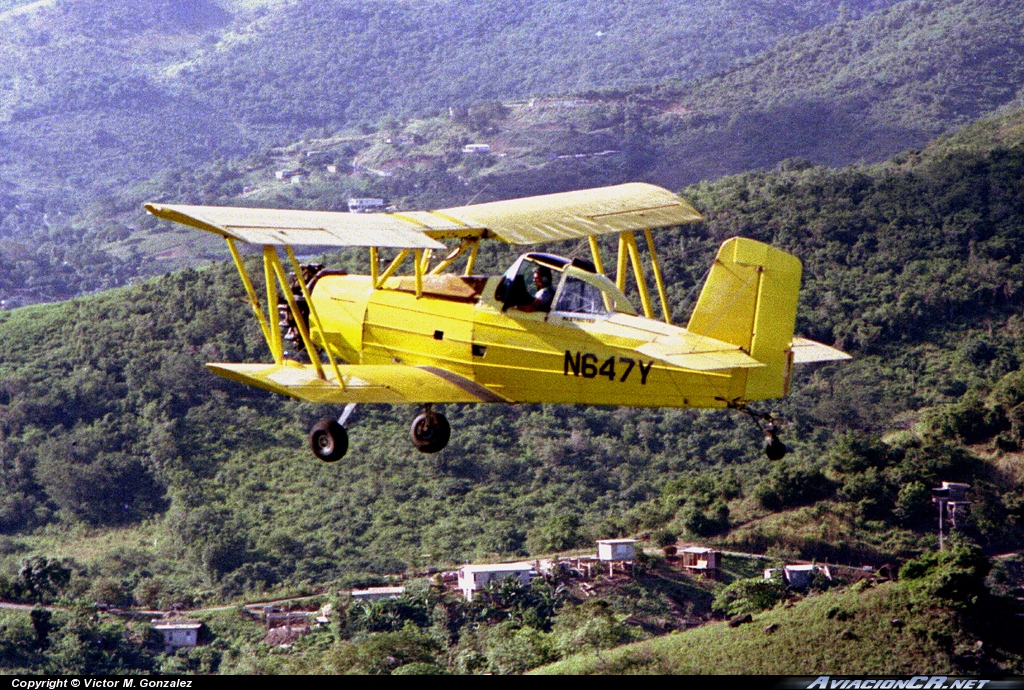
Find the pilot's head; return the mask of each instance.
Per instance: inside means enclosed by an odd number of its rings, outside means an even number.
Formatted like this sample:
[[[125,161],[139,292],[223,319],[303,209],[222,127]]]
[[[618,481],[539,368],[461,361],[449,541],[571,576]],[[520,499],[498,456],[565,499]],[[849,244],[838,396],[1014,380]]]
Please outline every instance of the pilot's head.
[[[552,282],[552,276],[550,268],[543,266],[537,266],[533,272],[533,280],[536,287],[541,288],[550,286]]]

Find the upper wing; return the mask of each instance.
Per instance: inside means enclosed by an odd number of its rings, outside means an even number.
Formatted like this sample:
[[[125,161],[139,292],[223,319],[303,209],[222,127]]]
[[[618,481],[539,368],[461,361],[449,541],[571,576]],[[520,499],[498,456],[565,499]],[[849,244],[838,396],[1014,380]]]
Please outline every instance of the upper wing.
[[[668,190],[644,182],[480,204],[424,212],[364,214],[312,211],[150,204],[144,207],[158,217],[255,244],[366,246],[406,248],[444,248],[435,238],[454,237],[495,237],[512,244],[531,244],[699,222],[704,219],[692,206]]]
[[[419,231],[409,223],[389,214],[361,214],[314,211],[203,206],[173,205],[149,203],[145,205],[147,211],[158,217],[253,244],[268,245],[294,245],[384,247],[422,249],[445,249],[444,245]]]
[[[364,403],[452,403],[509,402],[504,398],[468,379],[440,368],[403,365],[349,365],[339,366],[344,386],[339,386],[337,379],[328,367],[324,368],[326,379],[319,379],[313,367],[286,360],[283,364],[252,364],[212,363],[207,365],[214,373],[232,380],[303,400],[321,404]]]
[[[436,212],[468,226],[482,227],[510,244],[529,244],[579,238],[590,236],[687,224],[702,221],[703,217],[689,204],[668,190],[647,183],[631,183],[614,186],[451,208]]]
[[[792,342],[793,364],[800,364],[825,361],[836,361],[853,359],[850,355],[835,348],[804,338],[794,337]]]

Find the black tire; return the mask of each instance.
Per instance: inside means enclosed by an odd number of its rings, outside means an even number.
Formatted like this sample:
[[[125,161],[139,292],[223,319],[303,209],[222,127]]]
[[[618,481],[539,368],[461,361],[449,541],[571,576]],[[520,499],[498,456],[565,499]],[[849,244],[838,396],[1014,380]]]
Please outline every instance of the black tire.
[[[424,412],[416,417],[411,426],[410,433],[412,442],[419,451],[425,453],[437,453],[445,447],[450,439],[451,431],[450,425],[446,418],[440,413],[433,413],[429,416]]]
[[[325,419],[315,423],[310,432],[309,439],[312,452],[321,460],[325,462],[334,462],[341,459],[346,454],[348,447],[348,438],[347,431],[334,420]]]
[[[768,439],[765,446],[765,453],[769,460],[775,461],[780,460],[787,454],[788,448],[773,434]]]

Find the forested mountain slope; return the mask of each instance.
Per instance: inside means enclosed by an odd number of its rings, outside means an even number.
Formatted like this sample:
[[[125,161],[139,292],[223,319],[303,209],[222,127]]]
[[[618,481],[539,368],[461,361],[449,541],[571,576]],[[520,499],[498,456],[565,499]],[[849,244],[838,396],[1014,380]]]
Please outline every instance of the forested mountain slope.
[[[491,99],[515,98],[614,84],[650,83],[667,77],[689,79],[770,47],[778,39],[835,19],[838,2],[773,2],[754,6],[729,0],[711,2],[573,3],[556,0],[469,2],[434,0],[417,4],[352,0],[321,2],[246,2],[231,0],[66,0],[36,3],[0,15],[5,38],[0,47],[0,131],[5,143],[4,173],[15,187],[65,183],[72,191],[99,190],[170,168],[201,164],[271,142],[298,138],[308,127],[340,128],[351,122],[373,123],[385,114]],[[886,0],[865,0],[851,4],[859,11],[889,4]]]
[[[667,133],[653,155],[667,162],[657,168],[659,175],[682,184],[770,165],[793,155],[830,166],[881,160],[907,148],[922,146],[938,134],[971,121],[1009,103],[1019,102],[1024,76],[1024,11],[1012,0],[935,2],[914,0],[851,21],[834,23],[779,42],[775,47],[729,70],[727,75],[703,78],[678,90],[668,89],[663,97],[677,102],[677,119],[662,118]]]
[[[380,196],[405,208],[434,207],[635,180],[677,187],[798,157],[830,165],[879,160],[1015,100],[1021,73],[1021,8],[1013,3],[961,0],[854,3],[841,13],[835,3],[696,3],[687,5],[534,3],[514,12],[503,4],[275,3],[228,3],[137,0],[112,5],[85,1],[30,4],[0,18],[9,29],[0,57],[0,134],[5,144],[0,155],[0,306],[54,300],[102,289],[199,259],[206,249],[180,237],[154,241],[139,204],[152,198],[176,202],[340,208],[349,196]],[[308,188],[282,187],[275,171],[304,164],[301,155],[323,148],[338,172],[305,179]],[[459,154],[463,143],[491,143],[496,156],[472,159]],[[535,106],[507,98],[536,96]]]
[[[495,1],[484,2],[370,3],[335,2],[294,4],[256,24],[251,40],[241,41],[216,54],[207,55],[194,73],[200,88],[217,88],[247,121],[329,127],[350,118],[374,121],[382,112],[398,114],[486,100],[569,93],[597,87],[633,87],[670,78],[687,81],[699,75],[725,69],[736,60],[759,53],[784,38],[836,20],[840,2],[775,1],[753,4],[723,0],[672,2],[567,2],[563,0]],[[891,5],[891,0],[862,0],[844,5],[847,16]]]
[[[701,228],[658,233],[672,301],[684,316],[719,241],[738,233],[771,242],[803,257],[805,277],[798,328],[805,335],[837,343],[854,353],[855,361],[801,373],[790,399],[771,407],[796,423],[786,436],[796,452],[774,467],[762,459],[753,426],[727,413],[556,407],[449,406],[454,438],[446,451],[426,458],[404,443],[410,411],[370,405],[357,411],[349,455],[340,466],[320,465],[304,450],[304,431],[323,411],[231,384],[204,372],[203,361],[265,359],[232,266],[219,264],[88,298],[0,313],[0,412],[3,495],[0,518],[9,554],[24,554],[40,527],[146,525],[158,545],[133,548],[148,568],[162,569],[171,592],[210,587],[228,595],[278,582],[319,582],[352,570],[391,572],[428,554],[437,562],[458,562],[468,557],[522,555],[671,523],[699,534],[734,531],[737,544],[787,543],[808,553],[860,553],[873,559],[917,550],[916,521],[898,517],[919,499],[899,493],[908,476],[921,483],[975,473],[960,451],[906,440],[890,454],[867,436],[836,442],[835,435],[852,430],[876,433],[927,418],[948,442],[1006,434],[1001,447],[1014,447],[1015,383],[985,403],[989,390],[1023,361],[1020,312],[1024,161],[1020,111],[881,166],[832,170],[817,168],[745,174],[685,191],[709,219]],[[982,542],[1013,547],[1020,531],[1001,529],[999,520],[1017,520],[1019,486],[1013,476],[996,474],[977,533]],[[766,520],[772,511],[825,497],[838,502],[835,538],[804,538],[786,530],[822,517],[809,513],[783,524]],[[484,269],[497,270],[513,253],[482,256]],[[951,413],[921,415],[920,408],[957,402]],[[706,498],[691,503],[677,500],[695,492]],[[884,520],[865,529],[860,520]]]

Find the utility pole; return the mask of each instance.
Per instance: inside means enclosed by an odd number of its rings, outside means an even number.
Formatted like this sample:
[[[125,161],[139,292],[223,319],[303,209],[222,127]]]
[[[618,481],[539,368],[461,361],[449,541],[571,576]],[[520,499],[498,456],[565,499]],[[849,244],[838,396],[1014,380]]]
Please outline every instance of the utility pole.
[[[967,484],[943,481],[941,487],[932,489],[932,502],[938,505],[938,522],[939,550],[942,551],[944,547],[944,526],[948,509],[951,527],[956,528],[957,507],[961,506],[965,508],[969,506],[970,502],[965,496],[971,486]]]

